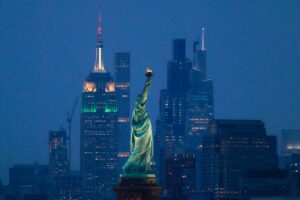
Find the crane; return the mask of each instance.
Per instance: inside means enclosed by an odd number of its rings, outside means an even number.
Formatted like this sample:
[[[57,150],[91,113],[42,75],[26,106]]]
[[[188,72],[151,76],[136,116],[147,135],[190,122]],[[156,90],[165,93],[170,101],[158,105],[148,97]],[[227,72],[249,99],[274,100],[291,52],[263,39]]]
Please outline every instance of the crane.
[[[67,120],[66,120],[68,124],[68,128],[69,134],[68,138],[69,140],[69,159],[70,171],[71,169],[71,135],[72,121],[73,117],[78,101],[79,97],[76,97],[75,101],[73,105],[72,111],[67,113]]]

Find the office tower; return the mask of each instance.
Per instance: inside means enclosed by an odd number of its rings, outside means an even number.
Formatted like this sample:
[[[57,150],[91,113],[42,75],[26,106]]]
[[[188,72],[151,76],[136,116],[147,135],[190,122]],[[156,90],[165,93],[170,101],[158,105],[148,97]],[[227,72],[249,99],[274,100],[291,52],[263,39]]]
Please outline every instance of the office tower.
[[[173,59],[168,62],[167,83],[167,89],[161,90],[160,99],[159,112],[159,116],[157,122],[158,127],[157,130],[157,134],[159,134],[163,141],[163,145],[165,156],[174,155],[176,146],[184,146],[185,119],[185,106],[186,94],[188,89],[189,83],[189,79],[191,66],[191,62],[186,58],[185,53],[185,39],[175,39],[173,42]]]
[[[186,97],[189,85],[190,71],[192,64],[186,57],[186,45],[184,39],[175,39],[172,44],[173,48],[173,53],[172,51],[173,58],[168,62],[167,71],[167,88],[162,90],[160,94],[159,115],[156,124],[156,132],[155,139],[156,147],[154,152],[155,154],[156,173],[158,172],[159,183],[165,188],[168,177],[166,169],[166,165],[169,159],[171,159],[175,154],[176,148],[184,146],[185,131]]]
[[[203,137],[202,157],[201,161],[202,169],[201,179],[202,185],[202,191],[207,192],[212,192],[215,199],[238,199],[240,196],[240,181],[244,173],[250,170],[262,170],[277,169],[276,136],[267,136],[264,124],[261,120],[214,120],[209,123],[208,134]]]
[[[59,176],[63,176],[68,175],[70,171],[69,166],[67,147],[67,138],[65,129],[61,128],[57,131],[50,131],[49,134],[49,164],[50,176],[53,178]]]
[[[185,47],[185,39],[175,39],[173,42],[173,56],[172,60],[168,62],[167,77],[167,89],[162,89],[160,95],[159,112],[159,116],[157,120],[157,126],[156,133],[157,137],[160,137],[160,140],[158,149],[163,149],[164,156],[169,156],[174,155],[176,146],[184,146],[185,119],[185,106],[186,94],[188,89],[189,83],[189,72],[191,68],[191,62],[186,58]]]
[[[16,195],[17,199],[22,199],[27,195],[49,195],[51,188],[51,183],[49,177],[49,169],[48,165],[30,164],[26,165],[15,165],[11,168],[9,170],[9,185],[12,189],[14,194]]]
[[[189,88],[187,93],[186,102],[186,115],[185,144],[186,146],[194,150],[196,154],[196,160],[197,172],[196,176],[197,184],[197,190],[199,190],[201,184],[200,180],[201,162],[200,148],[202,141],[203,135],[207,132],[207,128],[210,120],[212,120],[214,116],[213,81],[207,77],[207,64],[205,43],[204,32],[204,27],[202,30],[202,34],[201,45],[198,41],[194,42],[193,49],[193,66],[190,72]]]
[[[118,146],[117,123],[117,112],[115,88],[115,84],[110,73],[105,70],[103,59],[103,52],[101,22],[101,16],[99,13],[98,18],[98,27],[97,35],[98,37],[96,51],[96,62],[93,70],[87,77],[83,85],[82,98],[81,121],[81,136],[80,140],[81,144],[80,161],[80,167],[82,179],[83,198],[91,200],[102,199],[109,199],[113,198],[113,192],[112,187],[117,181],[117,162]]]
[[[126,161],[129,155],[130,145],[130,87],[130,54],[126,52],[116,52],[114,58],[114,78],[116,87],[117,107],[118,113],[117,111],[118,117],[118,128],[119,146],[118,161],[119,171],[121,171],[123,165]]]
[[[214,115],[213,96],[213,84],[212,80],[207,77],[206,51],[204,43],[204,28],[202,34],[202,38],[201,49],[199,46],[199,42],[195,42],[193,48],[194,59],[193,62],[193,66],[190,72],[189,90],[188,91],[186,103],[187,104],[186,115],[186,144],[189,148],[198,149],[201,144],[201,136],[206,133],[209,121],[213,119]]]
[[[165,195],[165,199],[187,199],[189,194],[196,191],[196,158],[194,152],[184,148],[177,148],[175,154],[171,157],[166,158],[165,165],[165,174],[164,174],[166,182],[165,185],[165,189],[167,192]]]

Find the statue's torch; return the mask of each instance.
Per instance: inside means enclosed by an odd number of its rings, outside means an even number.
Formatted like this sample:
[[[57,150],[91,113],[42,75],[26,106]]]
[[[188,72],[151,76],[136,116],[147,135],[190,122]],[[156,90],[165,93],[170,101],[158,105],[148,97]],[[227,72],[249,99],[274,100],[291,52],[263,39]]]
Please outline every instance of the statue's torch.
[[[146,72],[146,77],[152,77],[153,76],[152,71],[153,70],[149,67],[147,67]]]

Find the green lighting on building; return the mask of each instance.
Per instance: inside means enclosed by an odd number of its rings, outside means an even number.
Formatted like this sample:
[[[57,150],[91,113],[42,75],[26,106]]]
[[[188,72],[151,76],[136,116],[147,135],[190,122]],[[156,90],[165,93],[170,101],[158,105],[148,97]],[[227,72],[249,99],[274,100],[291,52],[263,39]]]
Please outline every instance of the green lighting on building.
[[[113,111],[113,113],[117,112],[117,107],[115,106],[111,106],[105,105],[105,107],[104,112],[108,113],[112,113]]]
[[[87,106],[82,108],[82,112],[87,113],[95,113],[97,110],[95,106],[91,106],[89,107]]]

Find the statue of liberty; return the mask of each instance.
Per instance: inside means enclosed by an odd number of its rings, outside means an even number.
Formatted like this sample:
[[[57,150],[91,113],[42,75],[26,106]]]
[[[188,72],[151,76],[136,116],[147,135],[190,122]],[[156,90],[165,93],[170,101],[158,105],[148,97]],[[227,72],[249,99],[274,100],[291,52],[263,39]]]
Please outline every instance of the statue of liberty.
[[[138,95],[135,103],[135,107],[132,116],[130,145],[131,143],[131,152],[129,157],[127,161],[123,167],[124,173],[120,177],[130,177],[134,178],[145,177],[155,177],[155,175],[151,173],[150,165],[153,154],[153,142],[152,127],[148,112],[146,110],[146,105],[147,101],[148,93],[151,83],[152,72],[151,68],[147,68],[146,75],[147,79],[142,93]]]

